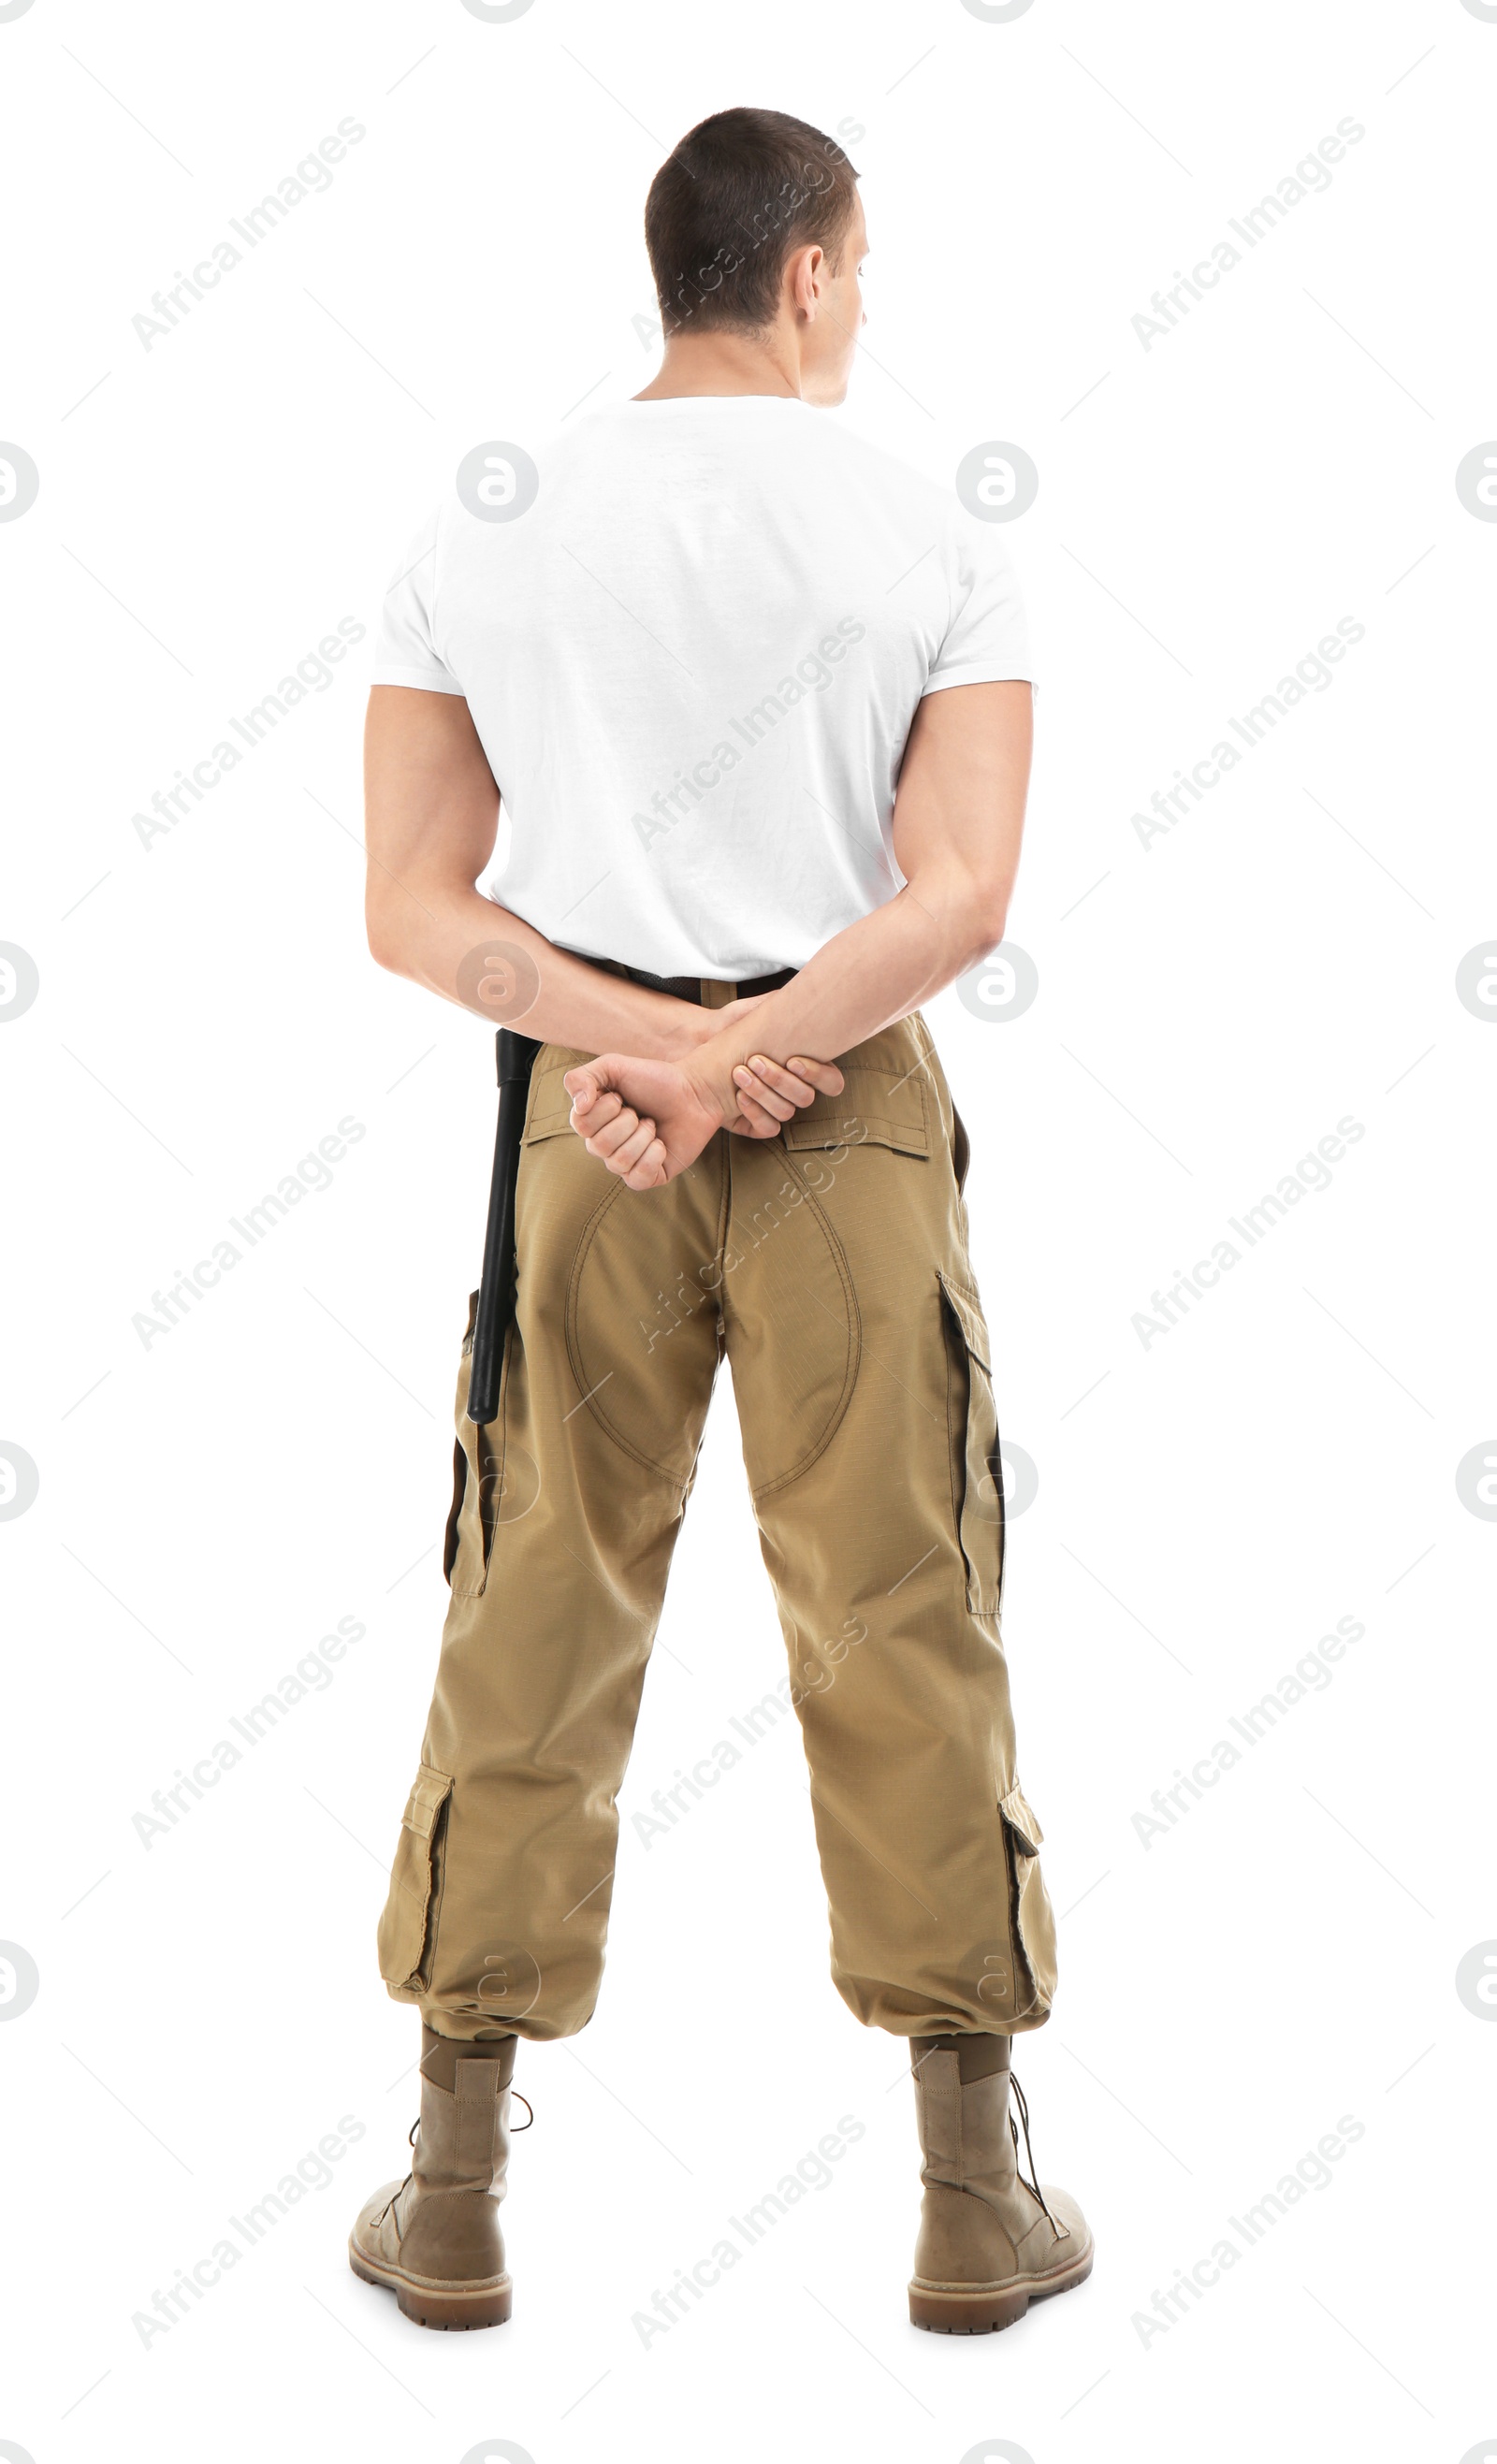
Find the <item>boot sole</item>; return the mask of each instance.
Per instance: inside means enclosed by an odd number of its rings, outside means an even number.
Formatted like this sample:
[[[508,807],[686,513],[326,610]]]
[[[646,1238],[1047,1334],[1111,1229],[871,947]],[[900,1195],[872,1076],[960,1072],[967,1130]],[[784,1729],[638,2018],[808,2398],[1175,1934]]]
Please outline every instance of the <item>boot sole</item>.
[[[913,2325],[936,2333],[978,2335],[1001,2331],[1024,2318],[1031,2302],[1042,2300],[1081,2284],[1091,2273],[1094,2253],[1090,2248],[1082,2259],[1050,2277],[1029,2278],[1006,2285],[969,2289],[936,2288],[913,2280],[909,2288],[910,2317]]]
[[[378,2266],[360,2252],[350,2238],[348,2253],[352,2272],[365,2283],[394,2291],[400,2311],[416,2324],[432,2329],[454,2331],[495,2326],[508,2321],[512,2314],[513,2281],[507,2275],[471,2288],[461,2288]]]

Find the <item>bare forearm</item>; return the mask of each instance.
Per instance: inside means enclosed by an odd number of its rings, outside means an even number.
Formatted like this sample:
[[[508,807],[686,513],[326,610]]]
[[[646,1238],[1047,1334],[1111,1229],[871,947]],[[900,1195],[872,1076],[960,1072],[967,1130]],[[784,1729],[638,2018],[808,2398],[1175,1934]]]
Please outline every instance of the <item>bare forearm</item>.
[[[589,1054],[621,1048],[654,1059],[675,1059],[700,1043],[700,1013],[690,1005],[611,975],[552,945],[542,935],[477,891],[405,883],[388,893],[371,888],[369,917],[370,944],[381,964],[493,1023]]]
[[[735,1067],[760,1053],[781,1064],[799,1054],[832,1060],[909,1013],[980,960],[1002,936],[1002,915],[990,900],[977,901],[959,873],[913,881],[892,900],[837,935],[783,988],[764,998],[749,1018],[736,1020],[700,1047],[693,1066],[719,1089]]]

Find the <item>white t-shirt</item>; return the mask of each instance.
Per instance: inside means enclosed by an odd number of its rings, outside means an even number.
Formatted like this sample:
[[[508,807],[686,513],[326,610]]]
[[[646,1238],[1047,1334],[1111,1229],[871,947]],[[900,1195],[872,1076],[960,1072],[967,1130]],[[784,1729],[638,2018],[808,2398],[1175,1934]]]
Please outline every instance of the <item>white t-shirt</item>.
[[[999,537],[957,498],[794,397],[742,396],[626,402],[585,416],[535,457],[539,491],[516,517],[485,520],[454,493],[409,541],[385,601],[373,682],[465,695],[510,822],[487,892],[556,944],[659,973],[737,980],[807,961],[830,936],[892,896],[901,885],[890,831],[899,763],[919,698],[944,687],[1033,676],[1021,597]]]

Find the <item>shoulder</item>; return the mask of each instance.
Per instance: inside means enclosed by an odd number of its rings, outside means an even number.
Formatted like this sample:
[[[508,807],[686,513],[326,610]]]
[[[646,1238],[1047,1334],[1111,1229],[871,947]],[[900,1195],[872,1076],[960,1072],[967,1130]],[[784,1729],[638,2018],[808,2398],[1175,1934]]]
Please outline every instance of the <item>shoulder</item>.
[[[518,436],[512,433],[483,440],[470,448],[456,462],[451,485],[407,536],[407,555],[429,559],[439,568],[475,550],[497,549],[525,529],[522,517],[569,473],[596,461],[596,444],[581,422],[577,429]]]
[[[867,489],[892,507],[907,509],[927,523],[942,523],[958,507],[953,486],[878,445],[843,420],[819,412],[807,418],[801,431],[808,448],[827,468],[841,467],[848,480]]]
[[[429,579],[433,568],[442,506],[432,504],[402,534],[397,534],[397,544],[386,587],[387,592],[398,590],[404,584]]]
[[[959,582],[977,573],[1006,569],[1010,561],[1002,526],[970,511],[958,485],[958,468],[938,474],[920,468],[870,442],[852,429],[827,421],[824,451],[843,463],[860,490],[933,544],[949,577]]]

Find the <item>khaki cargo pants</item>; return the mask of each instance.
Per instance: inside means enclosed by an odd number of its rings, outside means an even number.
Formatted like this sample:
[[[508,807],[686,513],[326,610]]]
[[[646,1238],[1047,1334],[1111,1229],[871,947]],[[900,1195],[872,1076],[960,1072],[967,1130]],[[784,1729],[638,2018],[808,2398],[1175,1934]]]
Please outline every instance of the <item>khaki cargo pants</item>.
[[[628,1192],[570,1132],[563,1071],[588,1056],[552,1045],[539,1052],[531,1086],[517,1195],[517,1298],[496,1419],[479,1431],[465,1417],[472,1319],[457,1383],[457,1485],[447,1544],[451,1596],[421,1762],[405,1812],[378,1947],[386,1987],[445,2036],[562,2037],[585,2026],[601,1985],[624,1778],[649,1658],[719,1361],[729,1359],[761,1551],[776,1594],[809,1771],[837,1989],[860,2020],[898,2035],[1024,2031],[1047,2017],[1054,1985],[1054,1926],[1037,1855],[1041,1830],[1020,1789],[1000,1611],[1004,1533],[990,1345],[967,1254],[962,1132],[925,1023],[916,1014],[845,1057],[845,1093],[817,1100],[770,1142],[718,1133],[690,1171],[662,1190]]]

